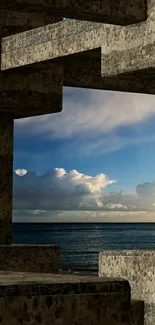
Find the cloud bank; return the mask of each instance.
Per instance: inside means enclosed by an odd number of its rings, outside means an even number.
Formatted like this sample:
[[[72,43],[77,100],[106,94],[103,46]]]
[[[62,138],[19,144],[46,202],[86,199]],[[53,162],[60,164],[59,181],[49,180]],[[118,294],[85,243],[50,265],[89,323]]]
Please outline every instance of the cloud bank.
[[[34,171],[28,171],[19,169],[15,171],[13,177],[14,183],[13,194],[13,210],[34,210],[35,215],[40,214],[41,210],[43,214],[48,210],[56,210],[63,211],[61,210],[88,211],[129,211],[146,210],[155,211],[155,181],[137,185],[135,193],[128,193],[121,191],[116,192],[107,190],[112,184],[116,183],[116,180],[110,178],[103,173],[95,176],[94,177],[80,173],[76,170],[72,170],[68,173],[62,168],[55,168],[41,176],[37,176]]]

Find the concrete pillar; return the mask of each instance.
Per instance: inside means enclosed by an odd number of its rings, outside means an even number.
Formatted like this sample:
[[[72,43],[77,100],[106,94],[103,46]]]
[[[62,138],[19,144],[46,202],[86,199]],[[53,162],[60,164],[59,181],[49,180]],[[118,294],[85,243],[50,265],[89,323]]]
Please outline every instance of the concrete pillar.
[[[12,243],[12,193],[13,173],[13,115],[12,113],[0,111],[0,245],[11,245]]]

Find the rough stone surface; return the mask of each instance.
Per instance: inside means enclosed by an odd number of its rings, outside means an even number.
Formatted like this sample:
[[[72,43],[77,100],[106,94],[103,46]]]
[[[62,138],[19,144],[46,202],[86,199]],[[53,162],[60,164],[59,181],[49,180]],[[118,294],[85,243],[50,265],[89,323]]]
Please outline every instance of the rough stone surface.
[[[0,245],[0,270],[8,271],[25,272],[35,272],[52,273],[56,273],[59,271],[60,257],[60,247],[56,245],[11,245]]]
[[[0,114],[0,244],[11,244],[12,239],[11,234],[12,210],[12,181],[13,159],[13,114],[7,111],[1,111]]]
[[[130,317],[130,285],[126,280],[118,279],[111,279],[95,277],[88,277],[52,274],[19,273],[11,272],[0,272],[0,317],[2,325],[25,324],[35,324],[39,323],[43,324],[64,325],[110,325],[129,325]]]
[[[79,0],[54,0],[50,1],[46,0],[6,0],[1,0],[0,9],[8,9],[19,12],[38,13],[51,16],[60,16],[77,19],[84,20],[96,21],[113,24],[125,25],[131,23],[135,23],[141,21],[146,20],[147,16],[147,11],[146,0],[87,0],[87,2]]]
[[[147,250],[117,251],[113,251],[101,251],[99,254],[99,276],[107,276],[120,277],[124,278],[128,280],[131,286],[131,295],[133,299],[139,300],[139,299],[144,301],[145,306],[144,325],[155,325],[155,291],[154,287],[155,279],[154,263],[155,257],[155,250]]]
[[[80,87],[115,90],[120,91],[142,92],[151,94],[155,94],[155,79],[154,75],[155,67],[154,57],[155,27],[155,0],[148,0],[148,18],[146,22],[130,25],[125,27],[112,25],[73,20],[60,22],[39,28],[9,37],[2,39],[2,62],[1,66],[2,70],[28,65],[42,69],[48,69],[48,64],[51,60],[55,60],[61,61],[64,67],[64,85],[76,87]],[[95,53],[98,52],[98,56],[94,58]],[[90,67],[92,70],[89,76]],[[69,63],[71,59],[72,65]]]
[[[120,295],[120,294],[89,294],[74,295],[76,294],[52,296],[36,296],[38,297],[31,296],[30,298],[22,296],[23,297],[4,297],[0,298],[0,309],[1,325],[27,324],[41,324],[46,325],[50,324],[55,325],[86,325],[129,325],[129,320],[128,311],[122,311],[122,305],[126,303],[127,307],[129,303],[124,294]]]

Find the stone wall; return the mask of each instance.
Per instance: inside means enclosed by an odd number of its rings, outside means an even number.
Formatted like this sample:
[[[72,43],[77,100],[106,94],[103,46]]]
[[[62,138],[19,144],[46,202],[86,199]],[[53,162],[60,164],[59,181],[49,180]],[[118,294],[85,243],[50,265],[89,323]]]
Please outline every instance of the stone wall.
[[[130,287],[128,281],[119,279],[109,279],[94,277],[86,277],[69,275],[24,273],[0,272],[0,321],[1,325],[37,324],[48,325],[104,325],[129,325],[130,305]]]
[[[27,272],[35,272],[52,273],[56,273],[59,271],[60,257],[60,247],[56,245],[19,245],[21,244],[16,245],[0,245],[0,271],[4,270],[4,271]]]
[[[145,325],[155,325],[155,289],[154,285],[155,283],[155,250],[145,250],[117,251],[101,251],[99,254],[99,276],[107,276],[120,277],[128,280],[131,286],[131,296],[133,299],[144,300],[145,307],[144,322]]]

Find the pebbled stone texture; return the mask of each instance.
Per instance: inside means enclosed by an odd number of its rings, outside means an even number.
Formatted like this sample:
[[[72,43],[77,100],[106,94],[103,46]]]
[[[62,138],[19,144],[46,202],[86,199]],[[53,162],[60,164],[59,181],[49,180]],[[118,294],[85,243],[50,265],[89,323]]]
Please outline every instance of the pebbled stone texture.
[[[134,250],[128,251],[129,250],[120,251],[113,251],[101,251],[99,254],[99,276],[107,276],[120,277],[124,278],[128,280],[131,286],[131,295],[133,299],[139,300],[143,300],[145,308],[144,321],[145,325],[155,325],[155,292],[154,288],[155,278],[154,266],[155,254],[155,250]]]
[[[56,273],[59,271],[60,257],[60,247],[57,245],[19,245],[21,244],[16,245],[14,244],[9,246],[7,245],[0,245],[0,271],[4,270],[5,271],[28,272],[35,272],[52,273]]]

